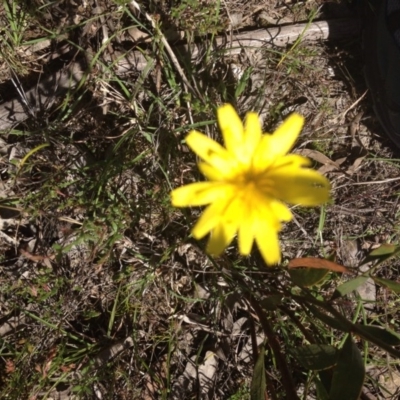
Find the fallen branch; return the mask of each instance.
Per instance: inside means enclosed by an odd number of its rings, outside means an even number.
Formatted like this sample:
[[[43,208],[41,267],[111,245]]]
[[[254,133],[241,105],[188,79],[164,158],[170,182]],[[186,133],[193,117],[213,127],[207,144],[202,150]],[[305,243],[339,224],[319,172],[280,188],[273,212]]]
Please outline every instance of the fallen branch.
[[[215,52],[223,53],[227,56],[237,55],[245,48],[260,48],[266,46],[273,46],[284,47],[295,42],[301,34],[303,41],[336,40],[352,37],[360,33],[360,24],[358,20],[353,18],[346,18],[334,20],[314,22],[310,24],[297,24],[243,32],[236,34],[217,37],[213,45]],[[43,112],[51,106],[56,98],[62,96],[72,89],[76,87],[84,76],[86,61],[82,59],[71,62],[70,66],[43,79],[33,88],[25,92],[26,100],[16,97],[0,105],[0,130],[9,129],[28,118],[30,114],[26,111],[28,106],[36,112]],[[122,77],[134,71],[143,71],[149,62],[153,62],[150,56],[146,57],[141,51],[137,50],[124,54],[115,52],[114,56],[118,61],[113,67],[116,74]],[[202,44],[180,45],[174,49],[176,53],[195,61],[202,52]],[[105,54],[105,62],[112,62]]]

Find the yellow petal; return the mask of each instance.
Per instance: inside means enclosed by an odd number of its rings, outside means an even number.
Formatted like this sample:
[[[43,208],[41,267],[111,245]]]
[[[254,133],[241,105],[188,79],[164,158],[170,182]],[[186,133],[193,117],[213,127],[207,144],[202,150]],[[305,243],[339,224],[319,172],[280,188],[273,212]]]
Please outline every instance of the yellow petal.
[[[220,181],[226,179],[226,177],[224,173],[210,164],[203,162],[198,162],[198,167],[201,172],[205,177],[211,181]]]
[[[185,140],[188,146],[201,158],[207,161],[211,154],[217,154],[222,158],[226,157],[229,158],[230,156],[224,147],[214,140],[205,135],[200,132],[193,130],[186,136]]]
[[[284,121],[272,135],[272,152],[277,156],[282,156],[286,154],[291,150],[301,131],[303,127],[304,123],[304,119],[300,114],[293,113]]]
[[[239,147],[243,144],[244,135],[243,124],[235,110],[230,104],[226,104],[218,108],[217,113],[217,117],[220,129],[222,133],[225,145],[227,151],[235,155],[239,153],[240,149]]]
[[[256,212],[257,217],[255,217],[256,220],[262,222],[262,223],[267,222],[275,231],[279,232],[281,229],[281,222],[277,215],[274,214],[273,209],[271,206],[271,199],[267,199],[262,202],[258,202]],[[259,229],[258,225],[255,229]]]
[[[240,197],[233,195],[231,199],[225,202],[226,206],[221,212],[221,218],[219,222],[211,232],[211,234],[207,248],[207,252],[218,256],[230,243],[234,237],[238,229],[238,226],[244,218],[245,210],[246,209]]]
[[[186,142],[191,149],[208,164],[218,170],[223,177],[228,178],[237,173],[236,171],[238,163],[234,156],[230,153],[218,143],[207,136],[197,131],[191,131],[186,138]]]
[[[200,206],[209,204],[222,198],[231,197],[234,190],[233,186],[222,182],[198,182],[179,187],[171,192],[171,201],[173,206],[177,207]]]
[[[281,258],[280,247],[278,236],[278,231],[267,221],[260,221],[256,234],[255,240],[256,238],[257,245],[263,258],[267,265],[271,265],[278,264]]]
[[[218,256],[223,252],[225,248],[229,246],[235,235],[237,230],[236,224],[232,220],[231,222],[223,221],[218,224],[212,231],[208,242],[206,251],[210,254]]]
[[[252,164],[253,170],[258,173],[264,171],[269,168],[269,166],[274,162],[273,154],[270,149],[272,148],[271,141],[271,135],[265,133],[262,137],[254,153]]]
[[[255,193],[253,194],[251,199],[247,199],[247,204],[242,207],[245,210],[240,220],[238,236],[238,241],[240,253],[247,256],[251,250],[253,242],[259,228],[259,224],[267,223],[271,228],[277,232],[281,230],[281,221],[289,222],[292,218],[292,215],[288,207],[278,200],[265,196]]]
[[[285,174],[287,171],[292,170],[292,174],[296,174],[304,166],[308,166],[312,163],[309,159],[295,154],[290,154],[283,157],[280,157],[272,162],[267,169],[263,168],[261,164],[253,168],[258,171],[257,187],[266,197],[273,198],[271,197],[279,198],[279,194],[276,190],[274,180],[276,175],[281,174]],[[284,169],[285,172],[279,172],[280,169]]]
[[[304,118],[297,114],[291,114],[272,135],[265,134],[260,141],[254,155],[253,164],[257,171],[262,171],[266,169],[278,159],[286,154],[293,146],[301,130],[304,123]]]
[[[287,206],[281,202],[277,200],[271,200],[269,206],[271,207],[271,211],[279,221],[282,221],[287,222],[292,220],[293,216],[291,212]]]
[[[271,167],[275,169],[277,169],[281,167],[285,167],[290,165],[293,167],[307,167],[311,165],[312,164],[311,160],[307,158],[300,155],[294,154],[288,154],[288,155],[281,157],[277,158]]]
[[[248,112],[246,116],[244,128],[244,141],[240,154],[241,158],[244,163],[250,163],[251,160],[260,141],[262,137],[262,133],[261,126],[258,115],[253,112]]]
[[[252,214],[251,210],[249,210],[248,218],[244,218],[240,223],[238,234],[238,240],[239,250],[240,254],[245,255],[249,255],[251,251],[254,239],[256,229],[257,225],[257,221]]]
[[[329,200],[330,184],[328,180],[318,172],[311,169],[289,167],[283,167],[277,170],[274,170],[269,173],[269,178],[273,180],[274,189],[273,189],[275,197],[292,204],[298,204],[306,206],[314,206],[322,204]]]
[[[201,239],[217,226],[217,225],[222,219],[223,212],[227,205],[227,201],[217,201],[208,206],[204,211],[192,230],[192,234],[195,239]]]

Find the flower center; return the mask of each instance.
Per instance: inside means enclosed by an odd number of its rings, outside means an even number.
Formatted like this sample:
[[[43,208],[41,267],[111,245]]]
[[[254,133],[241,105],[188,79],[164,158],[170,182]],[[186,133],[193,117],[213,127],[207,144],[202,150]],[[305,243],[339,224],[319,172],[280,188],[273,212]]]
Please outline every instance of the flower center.
[[[245,197],[250,196],[254,198],[255,196],[260,197],[274,197],[274,184],[273,179],[270,178],[266,172],[260,173],[256,173],[252,171],[247,171],[243,177],[243,181],[241,190],[244,192]]]

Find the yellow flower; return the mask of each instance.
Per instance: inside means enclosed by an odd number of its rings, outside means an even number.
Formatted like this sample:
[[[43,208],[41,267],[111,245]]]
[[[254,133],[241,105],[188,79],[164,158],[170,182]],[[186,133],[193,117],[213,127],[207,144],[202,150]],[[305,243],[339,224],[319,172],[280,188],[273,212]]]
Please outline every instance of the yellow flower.
[[[280,262],[280,250],[278,234],[282,227],[281,223],[292,220],[291,212],[284,202],[309,206],[316,206],[329,200],[329,181],[318,172],[307,168],[310,164],[309,160],[299,155],[287,154],[293,146],[302,128],[304,121],[303,117],[297,114],[291,114],[273,134],[263,134],[257,114],[253,112],[247,113],[244,125],[231,105],[227,104],[220,107],[217,111],[218,122],[224,139],[225,147],[198,131],[191,131],[186,138],[186,143],[202,160],[199,164],[199,168],[208,181],[193,183],[173,190],[171,194],[172,204],[177,207],[199,206],[208,205],[204,212],[192,230],[192,235],[198,240],[211,233],[207,248],[210,254],[219,255],[231,242],[237,233],[239,250],[242,255],[249,255],[254,239],[266,263],[270,265]]]

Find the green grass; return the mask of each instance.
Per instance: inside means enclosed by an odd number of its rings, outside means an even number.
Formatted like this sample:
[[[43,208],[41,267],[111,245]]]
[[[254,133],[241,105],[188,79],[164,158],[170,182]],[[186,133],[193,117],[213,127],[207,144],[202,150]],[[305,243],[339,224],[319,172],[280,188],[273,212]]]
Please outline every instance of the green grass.
[[[194,128],[221,142],[215,116],[216,107],[225,102],[233,103],[242,117],[250,109],[260,112],[265,132],[272,132],[292,110],[303,114],[308,122],[297,146],[318,150],[333,160],[349,157],[342,165],[345,172],[353,162],[347,133],[352,115],[342,125],[338,119],[354,102],[348,82],[357,79],[357,64],[345,66],[350,75],[342,81],[326,72],[337,61],[336,54],[320,45],[300,42],[283,49],[245,50],[235,58],[212,46],[214,37],[228,30],[230,16],[238,10],[230,2],[186,1],[143,2],[141,14],[124,1],[106,2],[106,10],[100,14],[88,4],[62,9],[52,2],[28,8],[21,2],[6,1],[0,9],[2,39],[0,43],[0,86],[16,75],[25,90],[43,79],[35,73],[47,67],[50,48],[26,56],[22,47],[52,39],[55,49],[65,39],[72,49],[60,64],[72,62],[82,49],[91,54],[88,72],[78,86],[53,103],[52,108],[0,134],[8,147],[2,154],[0,213],[15,212],[9,226],[1,231],[18,245],[1,244],[0,285],[0,398],[14,399],[50,398],[68,389],[81,399],[92,398],[97,390],[107,399],[194,398],[207,387],[195,371],[205,371],[210,354],[219,360],[208,391],[209,398],[238,400],[254,399],[265,390],[272,399],[305,399],[310,394],[329,392],[332,376],[361,372],[363,364],[381,370],[398,371],[396,337],[383,330],[398,332],[399,301],[395,283],[392,289],[380,282],[374,312],[355,294],[354,274],[327,273],[317,279],[308,269],[297,269],[299,275],[288,274],[287,262],[300,257],[324,257],[341,264],[344,258],[342,242],[351,238],[363,244],[364,256],[380,243],[394,243],[387,254],[377,254],[370,274],[396,283],[399,273],[397,212],[398,188],[395,184],[352,185],[398,176],[399,161],[381,147],[371,145],[360,169],[351,175],[338,170],[327,173],[333,185],[333,204],[320,209],[292,208],[297,222],[288,223],[282,231],[283,263],[279,268],[266,268],[256,248],[249,257],[239,257],[235,240],[220,259],[204,254],[204,241],[195,242],[189,233],[199,214],[199,209],[176,210],[170,205],[170,190],[201,178],[194,157],[185,144],[185,135]],[[162,41],[173,32],[184,31],[184,41],[203,44],[198,60],[190,60],[170,41],[178,66]],[[312,1],[305,6],[274,10],[283,17],[312,22],[320,2]],[[124,74],[116,73],[117,60],[139,49],[149,62],[140,72],[133,66]],[[126,34],[133,28],[151,36],[149,41],[134,43]],[[363,386],[385,392],[386,388],[370,374]],[[377,212],[344,215],[334,205],[356,210],[374,208]],[[329,358],[328,349],[339,357],[321,371],[318,363]],[[264,363],[254,363],[265,341]],[[266,388],[259,388],[257,377],[265,375]],[[347,349],[352,348],[353,360],[345,359]],[[358,57],[344,46],[350,60]],[[107,60],[111,48],[119,55]],[[14,321],[14,327],[4,331],[8,321]],[[369,110],[365,101],[357,109]],[[384,333],[367,329],[380,326]],[[299,287],[299,278],[310,284]],[[350,291],[341,285],[354,283]],[[362,385],[355,377],[350,385]],[[12,148],[14,160],[7,159]],[[352,362],[360,357],[362,366]],[[104,27],[109,36],[104,42]]]

